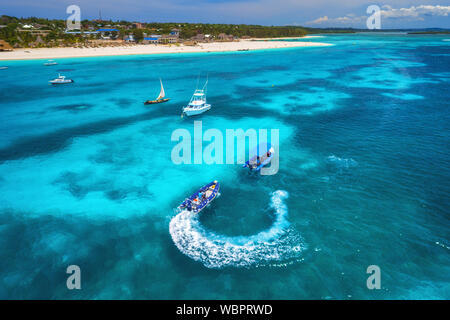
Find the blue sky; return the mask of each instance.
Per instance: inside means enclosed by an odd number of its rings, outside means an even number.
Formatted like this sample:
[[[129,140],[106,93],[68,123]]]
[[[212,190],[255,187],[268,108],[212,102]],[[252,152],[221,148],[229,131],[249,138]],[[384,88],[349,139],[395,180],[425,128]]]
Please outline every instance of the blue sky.
[[[72,4],[80,5],[82,19],[98,18],[101,9],[103,19],[121,20],[169,22],[237,23],[271,25],[300,25],[314,27],[354,27],[365,28],[367,16],[366,10],[369,5],[376,4],[382,8],[381,17],[381,28],[420,28],[433,27],[450,28],[450,0],[441,1],[427,0],[387,0],[383,2],[360,0],[37,0],[0,0],[0,14],[4,14],[22,17],[34,16],[50,18],[67,18],[66,7]]]

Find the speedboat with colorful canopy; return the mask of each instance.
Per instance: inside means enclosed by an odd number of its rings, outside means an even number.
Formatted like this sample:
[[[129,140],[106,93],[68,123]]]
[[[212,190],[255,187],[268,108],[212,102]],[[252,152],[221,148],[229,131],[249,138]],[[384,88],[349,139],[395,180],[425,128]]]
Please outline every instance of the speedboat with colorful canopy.
[[[254,171],[258,171],[263,167],[269,164],[271,161],[274,155],[275,151],[273,147],[272,147],[270,143],[263,143],[261,144],[260,144],[254,149],[250,152],[250,160],[246,161],[243,167],[248,167],[250,170]]]
[[[202,210],[211,202],[215,199],[219,192],[220,186],[219,182],[215,180],[215,181],[209,183],[201,188],[196,192],[188,198],[184,200],[184,201],[178,208],[182,210],[187,210],[194,213],[198,213]]]
[[[183,108],[182,112],[182,116],[184,114],[188,116],[191,116],[200,114],[207,111],[211,108],[211,105],[206,103],[206,89],[208,81],[208,79],[202,89],[196,89],[190,101],[187,106]]]

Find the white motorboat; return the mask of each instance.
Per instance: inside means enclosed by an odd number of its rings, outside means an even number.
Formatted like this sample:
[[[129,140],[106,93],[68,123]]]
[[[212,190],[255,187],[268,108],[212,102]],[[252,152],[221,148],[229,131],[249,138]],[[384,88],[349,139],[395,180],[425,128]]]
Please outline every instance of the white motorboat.
[[[182,109],[184,115],[190,116],[197,115],[207,111],[211,108],[211,104],[207,104],[206,97],[206,88],[208,81],[208,79],[202,89],[196,89],[190,101],[187,106]]]
[[[66,77],[59,74],[58,73],[58,78],[57,78],[53,80],[49,81],[52,84],[63,84],[71,83],[75,82],[71,79],[66,79]]]
[[[52,60],[48,60],[47,62],[42,65],[47,66],[57,65],[58,63],[56,61]]]

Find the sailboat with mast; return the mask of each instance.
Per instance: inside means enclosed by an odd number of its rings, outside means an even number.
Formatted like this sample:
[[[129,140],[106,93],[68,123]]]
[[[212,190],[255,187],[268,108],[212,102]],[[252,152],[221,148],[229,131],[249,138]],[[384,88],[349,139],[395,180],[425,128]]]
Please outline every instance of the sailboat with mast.
[[[159,95],[155,100],[148,100],[144,102],[145,105],[152,104],[154,104],[166,102],[170,100],[169,98],[165,98],[165,93],[164,89],[161,78],[160,81],[161,87]]]
[[[184,115],[191,116],[200,114],[207,111],[211,108],[211,104],[207,104],[206,99],[206,89],[208,81],[207,79],[202,89],[196,89],[190,101],[187,106],[182,109],[182,115]]]

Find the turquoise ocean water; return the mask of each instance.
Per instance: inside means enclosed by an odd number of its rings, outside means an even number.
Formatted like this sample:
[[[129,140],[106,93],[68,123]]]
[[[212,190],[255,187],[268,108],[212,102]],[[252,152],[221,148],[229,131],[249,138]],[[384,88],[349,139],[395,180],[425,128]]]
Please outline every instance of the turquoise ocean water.
[[[0,72],[0,299],[104,299],[406,299],[450,299],[450,236],[449,227],[450,161],[450,121],[449,117],[450,45],[449,36],[410,36],[398,34],[329,35],[309,41],[329,42],[335,46],[243,52],[58,59],[58,66],[44,67],[40,60],[1,62],[10,68]],[[205,129],[279,129],[280,169],[276,175],[251,175],[239,165],[174,165],[170,158],[172,148],[171,133],[178,128],[193,130],[193,120],[202,120]],[[214,178],[221,182],[221,194],[198,218],[173,210],[185,197]],[[209,74],[208,99],[213,109],[195,118],[180,118],[181,107],[187,103],[195,88],[198,75]],[[72,264],[80,266],[82,290],[66,289],[66,267]],[[368,265],[378,265],[381,270],[381,290],[369,290],[366,286]],[[160,76],[171,102],[145,107],[142,102],[157,96]],[[75,80],[75,84],[53,87],[47,84],[59,72]]]

